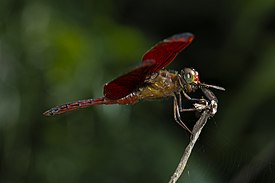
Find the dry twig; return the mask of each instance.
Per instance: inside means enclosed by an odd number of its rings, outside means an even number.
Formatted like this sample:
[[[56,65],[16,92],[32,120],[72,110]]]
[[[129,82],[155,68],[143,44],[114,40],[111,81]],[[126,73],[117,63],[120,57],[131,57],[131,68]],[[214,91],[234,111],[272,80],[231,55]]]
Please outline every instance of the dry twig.
[[[191,153],[194,146],[201,132],[201,131],[209,118],[212,116],[213,116],[213,112],[211,110],[207,109],[205,109],[202,113],[199,119],[195,124],[193,128],[191,138],[190,136],[190,141],[187,147],[186,147],[182,157],[173,175],[172,175],[170,180],[169,183],[176,183],[179,178],[183,172],[184,170]]]

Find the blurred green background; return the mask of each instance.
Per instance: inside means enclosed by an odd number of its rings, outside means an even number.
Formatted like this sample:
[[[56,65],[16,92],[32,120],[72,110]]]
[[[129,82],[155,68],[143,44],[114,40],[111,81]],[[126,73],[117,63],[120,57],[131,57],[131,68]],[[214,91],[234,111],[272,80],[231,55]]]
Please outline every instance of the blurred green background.
[[[173,117],[172,99],[144,102],[128,106],[98,106],[48,118],[41,115],[45,110],[56,105],[80,99],[101,97],[104,83],[109,81],[139,64],[142,54],[159,41],[176,33],[192,32],[196,37],[192,44],[178,56],[168,68],[178,70],[184,67],[195,67],[200,73],[202,81],[226,87],[226,92],[214,91],[219,99],[219,110],[215,117],[208,121],[189,161],[186,169],[179,182],[192,183],[196,182],[211,183],[228,182],[232,183],[247,182],[275,182],[275,125],[274,121],[275,85],[275,0],[221,1],[217,0],[201,1],[174,0],[166,1],[150,0],[146,1],[120,0],[74,1],[46,0],[42,1],[22,0],[0,0],[0,183],[38,182],[43,183],[73,183],[100,182],[104,183],[123,182],[139,183],[144,182],[167,182],[175,169],[189,138],[187,133],[174,122]],[[193,114],[181,114],[190,127],[196,120]]]

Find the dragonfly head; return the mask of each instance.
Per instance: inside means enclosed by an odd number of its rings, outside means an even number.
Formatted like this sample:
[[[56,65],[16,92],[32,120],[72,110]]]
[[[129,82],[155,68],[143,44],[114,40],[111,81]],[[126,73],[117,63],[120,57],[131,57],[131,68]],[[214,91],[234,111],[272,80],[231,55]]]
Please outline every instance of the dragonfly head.
[[[181,75],[183,78],[185,84],[185,88],[187,92],[195,92],[197,89],[202,87],[207,88],[213,88],[219,90],[224,91],[226,90],[222,87],[214,85],[207,84],[200,82],[199,75],[199,74],[195,69],[191,68],[183,68],[185,69],[181,70]]]
[[[185,69],[181,70],[181,74],[186,84],[186,88],[187,92],[192,92],[196,91],[199,87],[200,82],[199,78],[199,74],[195,69],[191,68],[183,68]]]

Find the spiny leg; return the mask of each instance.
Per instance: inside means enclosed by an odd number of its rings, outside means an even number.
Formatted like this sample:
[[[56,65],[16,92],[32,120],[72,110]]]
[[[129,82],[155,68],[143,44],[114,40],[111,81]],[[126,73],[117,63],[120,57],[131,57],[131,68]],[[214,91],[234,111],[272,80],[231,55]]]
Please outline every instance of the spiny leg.
[[[186,98],[191,101],[197,102],[200,103],[207,103],[207,100],[202,98],[201,99],[195,98],[191,98],[183,89],[182,92],[185,97]]]
[[[206,88],[202,87],[201,88],[201,89],[206,97],[208,99],[203,99],[192,98],[183,90],[181,91],[185,97],[189,100],[196,102],[196,103],[193,104],[194,108],[187,109],[183,109],[181,103],[180,104],[180,112],[193,111],[201,111],[206,109],[210,109],[212,114],[215,114],[217,110],[217,105],[218,101],[217,98],[212,91]],[[181,96],[182,95],[178,94],[179,98],[180,103],[181,101]]]
[[[193,103],[194,108],[188,109],[181,109],[180,112],[193,111],[198,111],[200,112],[206,109],[210,109],[212,114],[215,114],[217,110],[217,101],[218,103],[216,96],[210,90],[205,88],[201,88],[207,99],[203,99],[192,98],[188,96],[185,92],[185,91],[182,90],[182,92],[187,99],[192,101],[196,101],[197,102]]]
[[[175,97],[178,101],[179,111],[182,112],[188,112],[197,111],[197,109],[195,108],[184,109],[182,105],[182,98],[181,93],[175,93]],[[178,99],[177,97],[178,95]]]
[[[178,97],[174,96],[174,118],[175,120],[179,125],[190,133],[192,134],[191,130],[189,130],[189,129],[181,119],[179,108],[178,101],[177,103],[177,98]]]

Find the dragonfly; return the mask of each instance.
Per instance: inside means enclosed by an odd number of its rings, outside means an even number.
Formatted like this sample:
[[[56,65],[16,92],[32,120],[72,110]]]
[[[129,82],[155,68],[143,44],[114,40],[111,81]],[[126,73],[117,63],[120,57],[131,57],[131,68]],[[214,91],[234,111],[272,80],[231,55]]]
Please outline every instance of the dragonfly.
[[[118,77],[104,85],[104,96],[99,98],[81,100],[57,106],[50,109],[43,113],[46,116],[52,116],[62,114],[66,112],[82,108],[86,108],[92,106],[106,104],[106,105],[115,104],[134,104],[142,100],[162,99],[168,97],[173,97],[174,101],[174,119],[179,125],[191,133],[189,129],[182,120],[180,113],[187,111],[196,111],[204,109],[211,103],[217,103],[218,101],[215,95],[209,88],[212,88],[224,91],[225,89],[219,86],[206,84],[200,81],[198,72],[192,68],[183,68],[180,72],[167,70],[163,69],[175,59],[177,55],[189,45],[193,40],[195,36],[191,33],[179,33],[181,34],[176,34],[156,44],[143,55],[141,63],[129,72]],[[194,92],[199,89],[201,89],[206,98],[192,98],[187,94]],[[195,102],[194,107],[190,108],[183,108],[182,103],[182,97],[184,97],[188,100]]]

